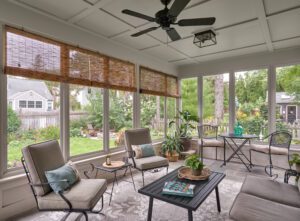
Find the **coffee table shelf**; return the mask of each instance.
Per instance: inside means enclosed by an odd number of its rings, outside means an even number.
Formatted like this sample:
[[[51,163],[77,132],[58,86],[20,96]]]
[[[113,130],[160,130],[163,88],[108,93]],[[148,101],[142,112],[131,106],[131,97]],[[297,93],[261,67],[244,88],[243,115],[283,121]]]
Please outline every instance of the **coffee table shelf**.
[[[153,182],[138,190],[138,192],[142,194],[150,197],[149,203],[148,216],[148,221],[151,221],[152,217],[153,199],[157,199],[180,207],[187,209],[188,213],[189,221],[193,221],[192,211],[198,210],[198,208],[210,194],[214,189],[216,193],[217,207],[219,212],[221,211],[220,202],[219,198],[218,185],[224,178],[225,174],[217,172],[212,172],[208,180],[198,181],[194,181],[183,179],[179,179],[177,175],[178,171],[181,167]],[[179,181],[189,183],[196,185],[194,192],[194,198],[178,196],[162,194],[162,190],[166,181]]]

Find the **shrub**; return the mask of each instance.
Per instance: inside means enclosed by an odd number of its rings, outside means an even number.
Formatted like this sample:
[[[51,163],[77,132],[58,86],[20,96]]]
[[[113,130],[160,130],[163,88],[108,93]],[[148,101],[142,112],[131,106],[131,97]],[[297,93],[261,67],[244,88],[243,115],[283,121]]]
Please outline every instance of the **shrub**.
[[[77,128],[75,129],[85,128],[87,125],[87,119],[85,118],[79,118],[81,119],[71,120],[70,123],[70,130],[73,129]]]
[[[19,129],[21,125],[21,121],[18,116],[13,110],[9,105],[7,114],[8,118],[8,129],[7,127],[8,133],[16,132]]]
[[[81,129],[75,128],[70,128],[70,137],[82,137],[81,133]]]
[[[39,130],[39,139],[42,140],[49,140],[54,139],[58,140],[60,136],[60,132],[58,127],[52,126],[48,126],[50,127],[44,128]]]

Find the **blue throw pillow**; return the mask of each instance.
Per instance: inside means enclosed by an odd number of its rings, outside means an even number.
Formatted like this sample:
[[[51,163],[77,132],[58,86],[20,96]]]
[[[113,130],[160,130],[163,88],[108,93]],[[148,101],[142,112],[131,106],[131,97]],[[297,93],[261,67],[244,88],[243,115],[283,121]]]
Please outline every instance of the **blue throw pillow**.
[[[152,144],[144,144],[140,145],[140,146],[142,153],[143,157],[147,157],[154,156],[155,154]]]
[[[45,171],[45,175],[47,179],[47,180],[50,184],[50,186],[53,190],[56,194],[57,193],[60,191],[62,191],[62,192],[72,186],[78,180],[77,177],[77,176],[72,167],[68,165],[65,165],[61,167],[54,170],[49,171]],[[58,182],[61,180],[65,180],[68,182]]]

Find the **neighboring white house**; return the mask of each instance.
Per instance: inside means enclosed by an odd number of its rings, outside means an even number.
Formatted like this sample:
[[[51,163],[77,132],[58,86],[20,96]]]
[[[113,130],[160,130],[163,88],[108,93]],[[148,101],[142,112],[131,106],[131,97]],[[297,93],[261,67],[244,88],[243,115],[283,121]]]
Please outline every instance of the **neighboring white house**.
[[[7,93],[8,99],[8,103],[12,108],[15,112],[42,112],[49,111],[53,110],[54,99],[49,90],[47,86],[44,81],[33,80],[18,78],[9,77],[8,80]]]

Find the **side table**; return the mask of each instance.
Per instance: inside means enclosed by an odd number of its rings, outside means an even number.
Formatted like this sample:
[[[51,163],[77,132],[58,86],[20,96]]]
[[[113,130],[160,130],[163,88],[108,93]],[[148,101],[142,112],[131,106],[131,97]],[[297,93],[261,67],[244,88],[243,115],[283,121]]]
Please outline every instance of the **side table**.
[[[125,170],[123,177],[127,176],[126,175],[127,170],[129,169],[131,178],[132,181],[122,180],[123,181],[128,182],[133,184],[133,187],[136,192],[136,190],[135,185],[133,177],[131,168],[132,166],[132,164],[128,162],[124,162],[126,163],[122,166],[114,168],[109,168],[102,165],[97,166],[93,164],[91,164],[92,169],[91,171],[92,173],[95,169],[96,171],[95,178],[97,178],[99,170],[100,171],[102,171],[106,173],[113,173],[114,175],[114,177],[111,191],[109,194],[108,192],[106,193],[110,195],[109,206],[110,204],[112,199],[114,187],[114,186],[116,182],[118,186],[117,172],[121,170]]]
[[[287,183],[288,183],[290,177],[293,176],[300,176],[300,173],[295,170],[291,169],[287,169],[285,172],[284,177],[284,182]]]

